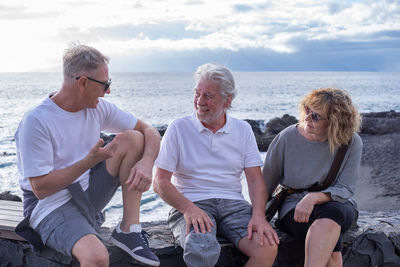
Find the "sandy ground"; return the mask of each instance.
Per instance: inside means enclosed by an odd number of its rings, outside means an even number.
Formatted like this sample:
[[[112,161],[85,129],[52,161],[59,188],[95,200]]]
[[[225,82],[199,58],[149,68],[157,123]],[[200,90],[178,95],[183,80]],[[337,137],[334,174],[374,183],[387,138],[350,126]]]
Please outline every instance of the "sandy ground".
[[[400,133],[392,133],[384,135],[361,135],[364,144],[363,149],[362,164],[355,194],[355,199],[359,207],[359,210],[376,212],[379,211],[400,211]]]

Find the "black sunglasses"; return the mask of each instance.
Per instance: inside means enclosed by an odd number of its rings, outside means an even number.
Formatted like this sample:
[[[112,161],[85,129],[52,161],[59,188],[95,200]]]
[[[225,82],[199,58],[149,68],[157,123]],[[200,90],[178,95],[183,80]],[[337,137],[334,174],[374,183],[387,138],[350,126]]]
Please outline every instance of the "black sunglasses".
[[[308,115],[311,113],[311,117],[313,122],[316,123],[320,120],[326,120],[325,118],[321,118],[320,115],[312,111],[308,106],[304,106],[305,114]]]
[[[110,86],[112,82],[111,83],[111,79],[110,78],[108,82],[103,82],[92,78],[87,76],[85,76],[87,79],[98,83],[103,85],[104,86],[104,90],[107,91]],[[81,77],[82,76],[78,76],[77,78],[76,76],[76,80],[80,79]]]

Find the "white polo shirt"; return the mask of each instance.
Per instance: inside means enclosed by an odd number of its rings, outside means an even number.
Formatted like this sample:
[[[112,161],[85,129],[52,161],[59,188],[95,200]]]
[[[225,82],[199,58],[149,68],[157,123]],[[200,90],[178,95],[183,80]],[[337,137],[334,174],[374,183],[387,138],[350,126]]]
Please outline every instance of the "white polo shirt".
[[[213,198],[236,199],[243,199],[240,177],[245,168],[260,166],[263,164],[251,126],[246,122],[226,115],[227,120],[224,126],[215,133],[206,128],[198,119],[194,112],[193,115],[176,119],[169,125],[162,140],[160,152],[155,163],[156,166],[173,173],[173,177],[172,182],[178,190],[182,194],[191,201],[196,201]]]

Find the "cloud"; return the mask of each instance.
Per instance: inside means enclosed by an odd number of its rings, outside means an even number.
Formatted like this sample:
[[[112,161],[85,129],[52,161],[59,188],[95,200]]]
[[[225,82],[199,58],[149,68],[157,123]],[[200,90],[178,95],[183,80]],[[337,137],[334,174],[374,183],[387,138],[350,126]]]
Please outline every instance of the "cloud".
[[[234,5],[233,8],[236,12],[245,12],[253,10],[253,7],[247,4],[236,4],[238,5]]]
[[[204,3],[203,1],[199,0],[188,0],[183,3],[186,5],[203,5]]]
[[[47,18],[55,18],[59,16],[61,12],[34,10],[32,10],[25,6],[9,5],[1,5],[0,3],[0,21],[3,20],[5,21],[8,20],[12,21],[19,20],[42,19]]]
[[[135,1],[117,0],[101,2],[87,0],[79,1],[54,1],[49,3],[43,0],[33,2],[27,1],[22,3],[6,0],[0,6],[0,26],[4,37],[0,57],[14,69],[20,66],[34,66],[40,60],[43,68],[50,66],[60,57],[59,52],[71,42],[78,40],[86,44],[94,46],[111,55],[145,61],[143,69],[162,69],[167,59],[175,63],[170,66],[178,69],[198,64],[204,52],[204,58],[227,60],[239,62],[236,66],[251,70],[255,66],[268,69],[273,66],[280,69],[285,67],[289,70],[308,69],[337,69],[341,66],[345,69],[390,69],[390,56],[393,66],[397,66],[400,34],[400,2],[396,0],[348,0],[338,1],[296,0],[269,1],[249,0],[216,1],[212,0],[188,0],[184,1],[158,0]],[[28,40],[30,47],[22,57],[20,52]],[[355,62],[348,62],[340,55],[344,55]],[[196,63],[191,64],[184,56]],[[157,68],[157,57],[160,64]]]
[[[174,40],[187,39],[185,38],[195,39],[205,35],[211,32],[189,28],[187,23],[182,21],[174,21],[170,22],[147,24],[131,25],[127,24],[123,25],[118,25],[110,27],[94,27],[87,30],[92,34],[107,37],[111,39],[116,39],[129,40],[133,38],[148,38],[152,40],[163,39]]]

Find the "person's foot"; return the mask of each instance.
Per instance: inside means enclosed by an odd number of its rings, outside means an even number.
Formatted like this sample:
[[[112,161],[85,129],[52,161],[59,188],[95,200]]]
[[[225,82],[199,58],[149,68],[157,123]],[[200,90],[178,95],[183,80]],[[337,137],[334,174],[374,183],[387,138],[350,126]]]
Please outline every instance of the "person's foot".
[[[149,265],[154,266],[159,266],[160,262],[157,256],[152,252],[148,246],[148,241],[145,235],[145,233],[143,230],[141,233],[131,232],[132,233],[117,232],[115,228],[109,240],[116,246],[128,253],[132,257],[136,260]]]

